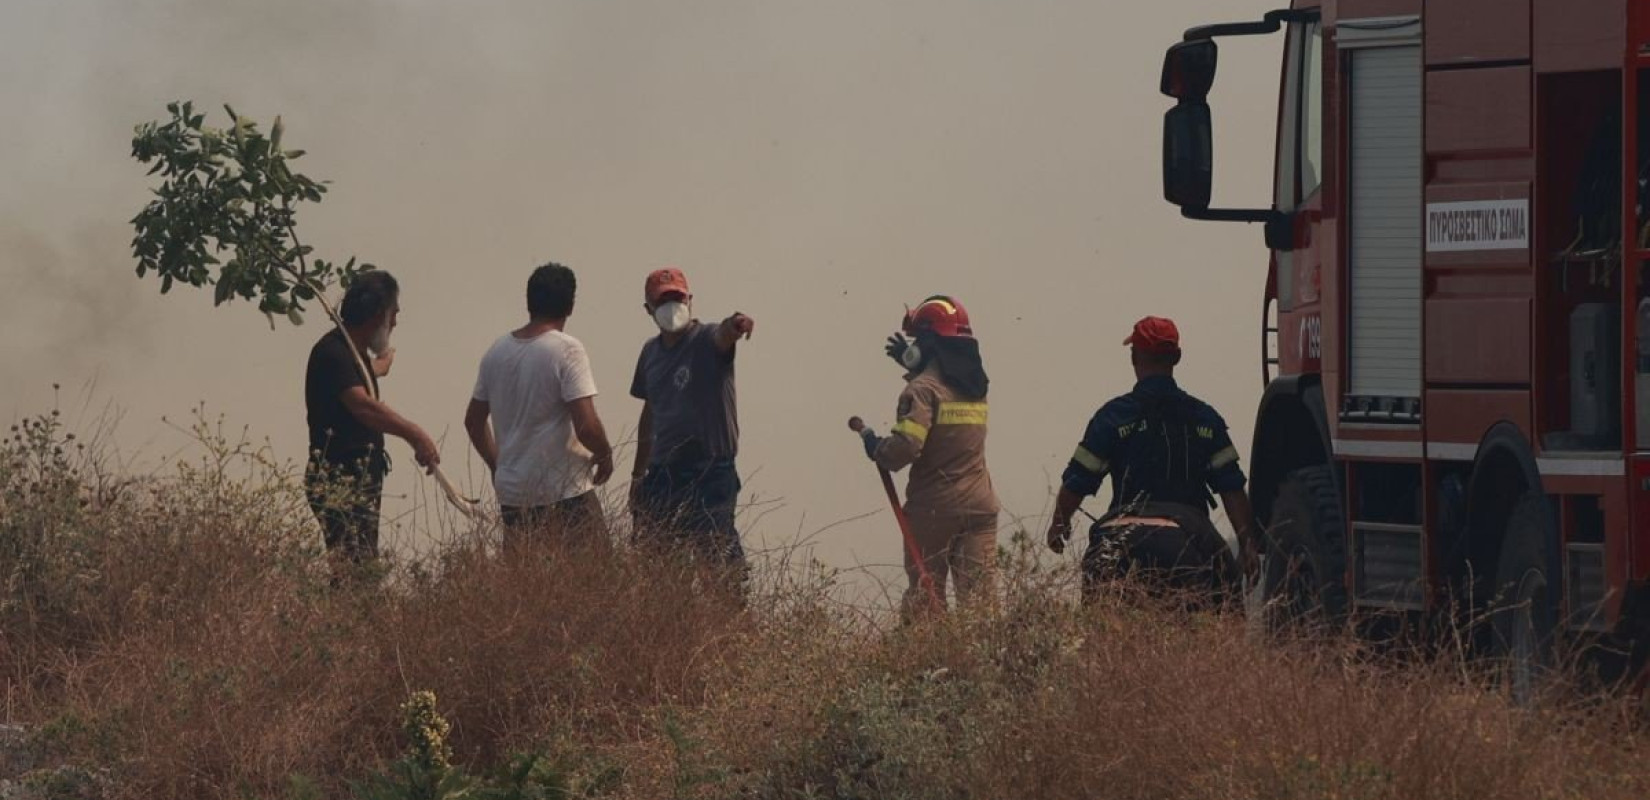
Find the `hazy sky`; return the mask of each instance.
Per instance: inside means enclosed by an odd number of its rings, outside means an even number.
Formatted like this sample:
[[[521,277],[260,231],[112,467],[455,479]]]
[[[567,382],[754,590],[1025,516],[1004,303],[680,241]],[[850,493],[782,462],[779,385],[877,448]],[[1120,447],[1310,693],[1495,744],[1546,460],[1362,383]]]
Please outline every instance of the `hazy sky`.
[[[1266,258],[1258,227],[1187,222],[1161,200],[1159,71],[1163,49],[1191,24],[1257,16],[1271,6],[1230,0],[1119,5],[1084,1],[688,0],[601,2],[382,0],[6,0],[0,12],[0,380],[0,414],[16,417],[50,408],[53,382],[63,383],[65,410],[119,408],[121,448],[156,461],[188,441],[159,420],[185,418],[199,402],[299,458],[304,447],[303,362],[322,324],[272,329],[249,305],[212,308],[211,294],[135,278],[128,221],[147,199],[145,170],[128,157],[133,124],[162,116],[167,100],[190,98],[214,112],[223,101],[265,122],[281,113],[304,172],[334,181],[325,203],[302,211],[299,228],[326,258],[357,255],[392,271],[404,285],[397,363],[384,398],[441,438],[448,471],[473,482],[485,472],[471,455],[460,423],[480,354],[496,336],[524,321],[522,286],[534,265],[556,259],[577,270],[581,289],[569,331],[587,344],[602,393],[597,406],[614,435],[633,429],[640,404],[626,395],[638,348],[655,329],[640,308],[642,277],[664,263],[684,268],[707,320],[740,309],[759,321],[738,362],[746,492],[765,512],[746,532],[751,547],[781,547],[846,518],[883,509],[877,516],[817,533],[813,555],[833,567],[897,563],[901,547],[875,475],[843,421],[857,412],[881,430],[890,423],[901,372],[880,350],[907,303],[949,292],[969,306],[992,380],[989,461],[1007,512],[1040,535],[1058,474],[1095,407],[1133,384],[1121,338],[1141,314],[1174,316],[1187,347],[1181,382],[1222,410],[1246,453],[1259,386],[1258,319]],[[1215,105],[1217,200],[1262,205],[1268,194],[1280,37],[1224,44]],[[422,485],[403,444],[385,510],[405,527]]]

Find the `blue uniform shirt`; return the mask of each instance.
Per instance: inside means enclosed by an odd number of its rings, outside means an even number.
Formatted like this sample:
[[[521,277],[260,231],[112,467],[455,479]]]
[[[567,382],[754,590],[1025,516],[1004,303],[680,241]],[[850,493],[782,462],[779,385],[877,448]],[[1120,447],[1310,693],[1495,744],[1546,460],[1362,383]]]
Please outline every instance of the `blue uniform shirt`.
[[[1082,497],[1096,494],[1107,474],[1113,481],[1112,509],[1139,500],[1180,503],[1207,509],[1211,494],[1244,489],[1246,479],[1238,463],[1239,457],[1223,418],[1211,407],[1181,390],[1171,376],[1150,376],[1138,382],[1133,391],[1109,401],[1093,417],[1061,480],[1064,488]]]

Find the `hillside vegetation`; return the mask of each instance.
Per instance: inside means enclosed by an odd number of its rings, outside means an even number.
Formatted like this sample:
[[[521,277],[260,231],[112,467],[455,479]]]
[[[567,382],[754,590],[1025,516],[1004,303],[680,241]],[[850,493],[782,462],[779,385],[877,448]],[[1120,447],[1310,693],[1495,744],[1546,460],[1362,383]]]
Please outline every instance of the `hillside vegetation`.
[[[1192,613],[1145,602],[1123,590],[1091,610],[1078,609],[1068,574],[1038,566],[1023,541],[1005,536],[1005,598],[999,608],[901,629],[889,615],[837,603],[829,571],[766,563],[743,606],[686,567],[649,560],[625,547],[589,552],[548,551],[505,564],[487,547],[488,532],[442,531],[439,553],[338,584],[323,556],[293,468],[203,423],[199,451],[158,476],[122,477],[97,445],[82,446],[50,415],[22,422],[0,452],[0,646],[7,739],[0,741],[0,796],[175,798],[441,797],[828,798],[1641,798],[1650,793],[1649,753],[1628,700],[1558,698],[1534,711],[1514,709],[1492,685],[1451,657],[1395,658],[1343,641],[1258,640],[1238,613]]]

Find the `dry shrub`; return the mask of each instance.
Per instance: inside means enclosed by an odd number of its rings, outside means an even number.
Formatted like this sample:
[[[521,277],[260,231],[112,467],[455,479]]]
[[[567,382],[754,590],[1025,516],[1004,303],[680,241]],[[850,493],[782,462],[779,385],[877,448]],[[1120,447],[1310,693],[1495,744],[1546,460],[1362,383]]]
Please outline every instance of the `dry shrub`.
[[[36,766],[108,770],[110,793],[132,797],[282,797],[309,783],[330,798],[387,766],[405,749],[398,709],[412,692],[430,690],[451,727],[453,762],[478,769],[504,765],[515,752],[548,752],[574,785],[618,797],[1457,798],[1642,797],[1650,788],[1639,730],[1619,698],[1520,710],[1451,658],[1390,659],[1343,639],[1257,641],[1236,612],[1190,612],[1121,591],[1090,609],[1076,608],[1071,581],[1036,564],[1022,535],[1006,553],[1003,604],[903,628],[834,604],[828,582],[770,562],[744,605],[707,574],[624,547],[547,548],[506,562],[483,530],[451,538],[439,554],[336,585],[292,467],[271,461],[263,448],[201,426],[204,455],[163,476],[124,482],[79,465],[42,491],[37,469],[0,473],[0,487],[34,485],[51,502],[0,505],[0,568],[7,572],[0,646],[9,720],[26,726]]]
[[[486,530],[456,541],[428,563],[390,566],[382,576],[337,581],[317,542],[296,469],[269,460],[265,449],[202,425],[206,455],[106,502],[95,502],[66,480],[72,519],[53,522],[88,542],[69,558],[86,579],[58,591],[62,600],[6,629],[0,653],[13,715],[42,732],[42,745],[55,759],[114,766],[130,796],[276,796],[294,775],[318,776],[333,789],[395,757],[400,748],[398,706],[413,689],[434,690],[454,727],[452,741],[459,759],[488,764],[533,747],[596,748],[632,742],[648,708],[698,704],[706,653],[731,641],[745,620],[723,588],[686,567],[626,552],[547,549],[507,564],[491,554]]]
[[[1398,658],[1343,638],[1260,641],[1238,614],[1197,612],[1122,587],[1093,609],[1076,609],[1071,586],[1012,559],[1008,598],[997,612],[959,614],[931,624],[887,632],[861,626],[764,626],[752,643],[720,667],[726,677],[694,732],[705,755],[699,773],[716,777],[698,796],[882,798],[1034,797],[1039,798],[1463,798],[1642,797],[1650,787],[1644,747],[1630,704],[1622,698],[1591,698],[1529,711],[1515,708],[1474,670],[1448,656]]]

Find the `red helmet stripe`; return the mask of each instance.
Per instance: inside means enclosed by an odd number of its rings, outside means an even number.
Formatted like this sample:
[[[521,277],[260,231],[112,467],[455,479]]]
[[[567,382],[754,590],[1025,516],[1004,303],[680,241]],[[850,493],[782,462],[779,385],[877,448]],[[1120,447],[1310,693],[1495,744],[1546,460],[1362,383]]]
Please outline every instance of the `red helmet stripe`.
[[[948,315],[955,315],[958,311],[954,304],[943,298],[935,298],[924,302],[918,309],[919,313],[922,308],[932,304],[942,306]]]

